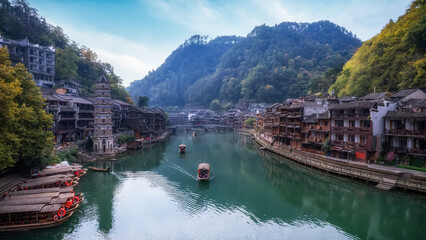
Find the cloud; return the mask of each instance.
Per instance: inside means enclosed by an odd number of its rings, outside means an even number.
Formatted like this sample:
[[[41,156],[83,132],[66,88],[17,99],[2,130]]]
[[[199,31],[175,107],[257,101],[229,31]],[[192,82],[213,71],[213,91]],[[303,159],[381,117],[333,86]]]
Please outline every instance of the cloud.
[[[149,71],[158,67],[171,52],[173,50],[170,45],[162,48],[148,48],[142,41],[130,40],[122,36],[118,36],[103,32],[100,32],[88,29],[76,29],[72,26],[67,26],[63,28],[65,32],[72,39],[80,44],[85,46],[96,52],[100,61],[110,63],[114,68],[115,73],[123,79],[123,85],[128,86],[131,81],[143,78]]]
[[[187,37],[194,34],[204,34],[212,36],[225,35],[245,35],[254,27],[252,19],[247,13],[245,7],[236,6],[238,3],[231,3],[225,2],[215,3],[211,1],[201,0],[185,1],[150,0],[146,1],[142,1],[150,10],[151,15],[164,21],[171,25],[176,25],[181,27],[186,32],[191,33]]]

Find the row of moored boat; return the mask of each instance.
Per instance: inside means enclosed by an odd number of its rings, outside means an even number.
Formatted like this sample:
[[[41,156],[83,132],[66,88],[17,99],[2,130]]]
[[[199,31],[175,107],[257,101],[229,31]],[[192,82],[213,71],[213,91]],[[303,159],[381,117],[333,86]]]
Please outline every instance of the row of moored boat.
[[[47,168],[39,172],[34,178],[26,180],[13,189],[4,194],[0,201],[0,231],[9,231],[26,230],[49,227],[58,225],[69,219],[84,199],[83,194],[76,194],[73,189],[80,179],[87,171],[80,165],[59,164]]]

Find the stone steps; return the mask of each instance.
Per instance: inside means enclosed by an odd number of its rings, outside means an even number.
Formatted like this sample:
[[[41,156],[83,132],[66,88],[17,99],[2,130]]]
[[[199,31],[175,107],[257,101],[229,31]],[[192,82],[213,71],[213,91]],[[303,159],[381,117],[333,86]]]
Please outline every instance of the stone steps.
[[[386,191],[391,189],[395,187],[396,184],[394,183],[386,182],[382,182],[378,184],[374,187],[384,190],[386,190]]]

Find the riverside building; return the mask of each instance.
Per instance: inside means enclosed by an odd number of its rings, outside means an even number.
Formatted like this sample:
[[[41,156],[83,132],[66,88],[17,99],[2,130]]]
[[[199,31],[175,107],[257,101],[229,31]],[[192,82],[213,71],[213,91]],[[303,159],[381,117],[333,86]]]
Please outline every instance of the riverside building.
[[[54,86],[55,68],[55,48],[52,46],[42,46],[38,44],[34,44],[29,42],[28,38],[20,40],[14,40],[3,38],[0,34],[0,46],[7,46],[12,64],[23,63],[31,74],[32,74],[37,86],[42,87],[50,87],[50,88]]]

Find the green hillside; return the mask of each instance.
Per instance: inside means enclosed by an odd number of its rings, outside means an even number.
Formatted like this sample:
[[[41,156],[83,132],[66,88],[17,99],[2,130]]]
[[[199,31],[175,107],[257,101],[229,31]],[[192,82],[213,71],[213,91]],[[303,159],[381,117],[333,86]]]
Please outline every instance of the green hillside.
[[[397,22],[390,21],[379,34],[364,43],[349,61],[344,65],[343,70],[338,77],[336,81],[330,88],[330,92],[333,91],[339,96],[350,95],[362,96],[373,91],[376,86],[376,91],[388,91],[393,92],[405,88],[426,86],[426,60],[425,56],[426,46],[426,15],[425,0],[419,0],[413,2],[405,14],[398,19]]]
[[[331,82],[323,86],[319,84],[309,84],[312,79],[324,82],[324,73],[340,67],[347,61],[361,44],[360,40],[344,28],[328,21],[322,21],[313,23],[300,23],[286,22],[273,26],[262,25],[255,28],[245,37],[220,37],[210,41],[200,36],[194,36],[172,53],[158,69],[150,73],[143,79],[133,82],[128,89],[134,100],[141,95],[147,95],[150,99],[150,104],[162,106],[181,106],[198,104],[208,107],[213,100],[218,99],[222,106],[231,106],[241,101],[266,102],[272,102],[281,101],[286,98],[303,96],[309,91],[314,92],[329,88]]]

